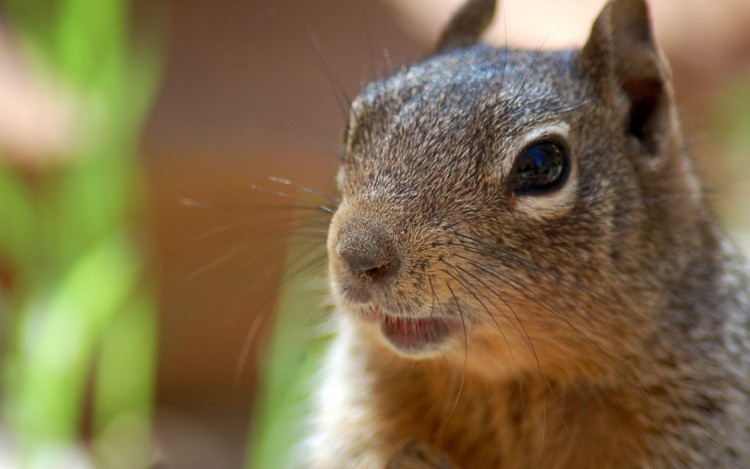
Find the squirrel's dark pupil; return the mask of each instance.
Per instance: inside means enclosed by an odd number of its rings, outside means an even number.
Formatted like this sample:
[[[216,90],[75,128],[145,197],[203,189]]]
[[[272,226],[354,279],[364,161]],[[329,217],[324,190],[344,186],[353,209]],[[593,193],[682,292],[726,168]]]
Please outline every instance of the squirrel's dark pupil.
[[[540,142],[529,146],[522,151],[517,160],[511,184],[513,190],[517,192],[531,192],[553,188],[561,179],[565,172],[566,156],[563,147],[554,142]]]

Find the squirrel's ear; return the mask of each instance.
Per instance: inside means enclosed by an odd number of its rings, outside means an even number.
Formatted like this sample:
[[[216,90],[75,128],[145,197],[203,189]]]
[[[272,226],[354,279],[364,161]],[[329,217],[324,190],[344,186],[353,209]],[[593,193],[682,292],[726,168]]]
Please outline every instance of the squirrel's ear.
[[[442,32],[436,48],[436,53],[455,48],[471,46],[477,42],[484,31],[490,23],[494,15],[496,7],[496,0],[467,0],[464,4],[453,16],[446,27]]]
[[[610,0],[606,5],[595,22],[590,36],[581,53],[581,64],[584,70],[594,81],[602,97],[608,104],[621,110],[625,120],[626,131],[640,141],[646,153],[652,155],[662,154],[666,150],[665,146],[670,136],[674,136],[674,121],[671,75],[668,65],[654,39],[649,12],[644,0]]]

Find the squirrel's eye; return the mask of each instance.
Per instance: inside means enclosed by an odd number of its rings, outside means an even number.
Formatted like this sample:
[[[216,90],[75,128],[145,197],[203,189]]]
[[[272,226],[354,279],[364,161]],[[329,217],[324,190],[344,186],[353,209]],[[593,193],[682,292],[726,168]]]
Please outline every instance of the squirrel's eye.
[[[532,193],[554,189],[561,185],[567,173],[568,161],[567,152],[564,146],[554,141],[543,141],[530,144],[521,152],[516,161],[510,183],[511,189],[517,193]]]

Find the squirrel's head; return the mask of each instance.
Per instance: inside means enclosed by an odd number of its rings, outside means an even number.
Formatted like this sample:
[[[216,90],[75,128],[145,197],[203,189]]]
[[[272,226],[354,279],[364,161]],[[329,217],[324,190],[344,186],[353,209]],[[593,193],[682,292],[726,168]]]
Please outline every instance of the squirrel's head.
[[[661,290],[680,263],[670,257],[696,210],[698,189],[685,155],[673,103],[668,67],[654,41],[644,0],[613,0],[604,7],[583,50],[554,51],[514,50],[476,44],[495,11],[495,0],[470,0],[461,8],[442,35],[437,51],[425,60],[370,85],[354,100],[345,137],[345,149],[338,177],[342,200],[330,226],[328,245],[332,286],[340,310],[374,340],[382,340],[402,355],[414,357],[442,355],[492,367],[494,374],[501,363],[512,367],[569,366],[571,354],[582,357],[602,353],[603,343],[615,355],[619,336],[624,344],[650,323],[649,313],[661,300]]]

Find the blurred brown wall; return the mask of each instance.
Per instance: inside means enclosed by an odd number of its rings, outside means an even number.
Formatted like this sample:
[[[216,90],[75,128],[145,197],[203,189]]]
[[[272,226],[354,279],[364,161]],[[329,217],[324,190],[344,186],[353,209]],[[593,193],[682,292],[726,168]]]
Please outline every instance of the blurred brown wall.
[[[144,140],[154,201],[161,288],[161,327],[159,387],[159,427],[166,452],[177,467],[239,467],[254,392],[257,350],[267,332],[278,282],[283,265],[285,222],[291,205],[309,204],[312,197],[290,187],[264,180],[263,175],[280,176],[330,193],[344,115],[331,88],[342,86],[350,98],[365,81],[385,72],[384,47],[399,64],[420,56],[425,51],[394,19],[390,11],[378,2],[291,0],[287,1],[177,0],[171,2],[171,30],[164,82],[148,124]],[[251,189],[252,184],[295,195],[290,199]],[[179,202],[187,197],[207,206],[198,209]]]

